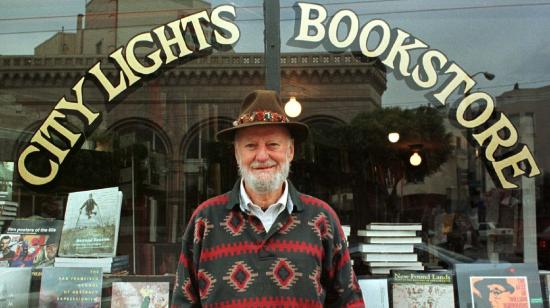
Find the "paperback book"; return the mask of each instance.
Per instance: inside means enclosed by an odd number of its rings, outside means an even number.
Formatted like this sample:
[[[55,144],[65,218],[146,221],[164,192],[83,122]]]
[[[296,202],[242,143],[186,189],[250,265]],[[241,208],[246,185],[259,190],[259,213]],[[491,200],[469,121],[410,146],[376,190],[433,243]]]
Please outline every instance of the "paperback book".
[[[392,303],[394,308],[424,307],[439,308],[445,308],[454,307],[454,293],[452,275],[451,271],[432,272],[410,271],[396,270],[391,272],[391,278],[390,282]]]
[[[112,288],[111,307],[134,307],[169,308],[169,282],[112,282]]]
[[[39,302],[39,308],[45,308],[49,307],[68,308],[78,307],[85,308],[99,307],[101,300],[102,277],[102,272],[100,268],[63,268],[49,267],[43,269],[40,289]]]
[[[0,268],[0,307],[29,307],[29,299],[31,276],[31,268]]]
[[[459,304],[460,308],[508,307],[523,308],[539,308],[543,307],[543,301],[537,264],[515,263],[492,263],[490,264],[456,264],[455,268],[458,292]]]
[[[415,231],[421,231],[422,229],[422,225],[418,223],[371,223],[366,226],[367,231],[368,230],[401,230],[406,231],[404,230]]]
[[[34,246],[32,253],[33,257],[31,267],[39,268],[53,266],[55,256],[57,255],[63,222],[62,220],[48,219],[17,219],[12,221],[6,231],[7,234],[18,234],[24,238],[30,238],[31,245],[34,241],[40,244],[39,247]]]
[[[100,189],[96,190],[75,192],[69,194],[65,214],[65,218],[61,235],[59,256],[68,257],[112,257],[116,255],[116,250],[120,220],[120,216],[122,199],[122,194],[116,186],[112,188]]]
[[[102,269],[103,273],[115,273],[124,271],[129,269],[129,255],[123,255],[121,256],[112,257],[96,258],[85,258],[55,257],[55,267],[98,267]]]

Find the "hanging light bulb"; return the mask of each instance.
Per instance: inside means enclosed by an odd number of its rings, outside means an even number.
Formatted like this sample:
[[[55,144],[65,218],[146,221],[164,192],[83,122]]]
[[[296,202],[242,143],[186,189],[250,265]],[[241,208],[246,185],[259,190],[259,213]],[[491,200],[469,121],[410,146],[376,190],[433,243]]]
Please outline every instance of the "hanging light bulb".
[[[388,134],[388,139],[391,143],[395,143],[399,141],[400,137],[399,133],[395,132],[392,132]]]
[[[302,110],[301,104],[298,102],[294,96],[292,96],[287,103],[286,103],[284,108],[285,112],[288,116],[293,118],[299,116]]]
[[[410,157],[409,161],[412,166],[418,166],[422,163],[422,159],[420,155],[416,152],[414,152]]]

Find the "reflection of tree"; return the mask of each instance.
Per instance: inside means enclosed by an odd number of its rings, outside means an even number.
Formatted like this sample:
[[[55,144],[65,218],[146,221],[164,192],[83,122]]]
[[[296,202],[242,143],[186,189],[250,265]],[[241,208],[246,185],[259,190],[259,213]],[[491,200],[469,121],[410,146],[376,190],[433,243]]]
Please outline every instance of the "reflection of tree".
[[[375,212],[369,212],[369,217],[376,219],[396,220],[399,216],[397,205],[397,185],[400,180],[418,181],[436,172],[439,168],[448,158],[451,152],[450,135],[445,129],[443,119],[438,110],[427,107],[420,107],[415,109],[386,108],[367,113],[360,113],[352,120],[350,124],[342,127],[338,132],[341,145],[348,150],[350,157],[350,165],[353,175],[355,204],[373,204],[366,199],[367,190],[372,193],[374,187],[377,196],[381,195],[387,206],[385,212],[372,217]],[[411,153],[410,145],[422,145],[421,155],[423,160],[421,165],[417,167],[411,166],[408,162]],[[390,131],[396,131],[400,133],[400,140],[395,145],[389,142],[386,137]]]

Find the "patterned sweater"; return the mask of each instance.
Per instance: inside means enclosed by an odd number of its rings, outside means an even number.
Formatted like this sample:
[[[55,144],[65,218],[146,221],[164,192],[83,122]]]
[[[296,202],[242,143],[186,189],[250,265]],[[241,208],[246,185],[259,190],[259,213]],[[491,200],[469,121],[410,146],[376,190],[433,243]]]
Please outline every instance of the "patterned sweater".
[[[298,192],[289,181],[289,196],[294,204],[292,215],[285,210],[277,218],[267,234],[259,219],[242,212],[239,207],[239,181],[232,191],[208,200],[200,205],[193,214],[185,232],[178,266],[172,307],[364,307],[360,289],[352,269],[344,235],[337,215],[329,205],[318,199]]]

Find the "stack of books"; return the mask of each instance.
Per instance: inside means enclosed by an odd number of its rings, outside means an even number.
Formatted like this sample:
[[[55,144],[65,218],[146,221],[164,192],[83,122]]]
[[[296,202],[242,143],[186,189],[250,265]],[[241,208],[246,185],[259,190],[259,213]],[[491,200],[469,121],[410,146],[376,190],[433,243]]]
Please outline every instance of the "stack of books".
[[[366,264],[371,274],[389,274],[391,270],[423,270],[424,268],[421,262],[418,261],[418,256],[414,251],[414,244],[421,243],[421,237],[417,236],[417,231],[422,231],[422,225],[419,223],[372,223],[366,226],[366,230],[358,230],[358,236],[363,237],[366,243],[361,243],[351,248],[349,253],[360,253],[362,261]]]
[[[96,268],[101,267],[103,273],[113,273],[119,274],[128,272],[129,266],[129,255],[120,255],[115,257],[95,258],[86,258],[83,263],[83,258],[60,257],[56,257],[54,267],[92,267]]]
[[[0,230],[3,229],[4,225],[8,223],[5,221],[10,221],[16,218],[17,214],[18,204],[17,202],[4,200],[0,200]]]

